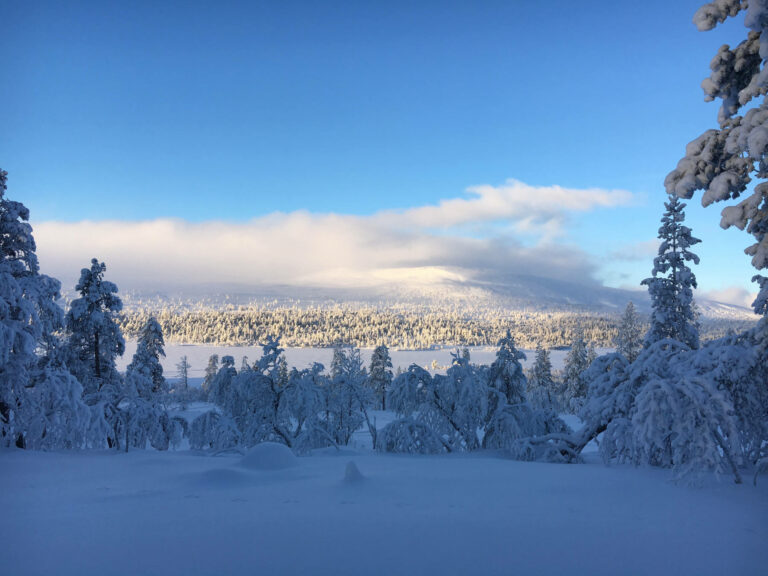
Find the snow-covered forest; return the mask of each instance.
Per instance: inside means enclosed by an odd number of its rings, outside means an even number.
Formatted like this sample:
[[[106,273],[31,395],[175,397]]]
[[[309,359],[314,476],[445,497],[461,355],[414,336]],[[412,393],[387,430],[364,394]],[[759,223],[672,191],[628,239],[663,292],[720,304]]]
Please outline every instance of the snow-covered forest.
[[[280,334],[283,345],[297,347],[330,347],[340,342],[370,349],[381,344],[400,349],[427,349],[437,346],[493,346],[509,329],[518,345],[532,349],[540,344],[546,347],[569,347],[579,331],[589,343],[599,347],[614,346],[621,314],[600,314],[595,312],[510,310],[487,308],[457,311],[438,306],[428,308],[404,305],[375,307],[368,305],[335,305],[288,306],[245,305],[231,309],[211,308],[190,310],[185,307],[164,306],[159,308],[141,307],[124,310],[117,321],[127,338],[136,338],[141,328],[150,317],[157,318],[169,343],[206,343],[224,345],[253,345],[264,341],[269,335]],[[748,318],[700,318],[701,340],[710,340],[721,337],[730,331],[740,332],[752,327],[756,320]],[[647,329],[647,317],[640,320]]]
[[[641,314],[632,301],[614,316],[556,311],[490,311],[480,317],[462,312],[358,307],[250,307],[228,310],[124,309],[119,286],[110,280],[109,264],[94,258],[82,268],[72,298],[63,300],[61,283],[40,270],[29,209],[9,195],[9,174],[0,169],[0,507],[3,511],[0,551],[9,574],[54,573],[275,573],[510,573],[516,567],[525,573],[615,573],[634,554],[638,573],[760,573],[766,566],[768,483],[768,279],[760,274],[768,267],[768,111],[763,97],[768,89],[768,0],[716,0],[698,11],[695,21],[703,31],[743,12],[748,36],[737,48],[721,47],[703,85],[707,98],[722,100],[717,126],[694,140],[666,181],[667,197],[659,201],[658,251],[642,284],[648,291],[650,314]],[[695,304],[698,237],[686,223],[686,201],[701,189],[704,204],[725,201],[721,225],[744,230],[759,292],[753,306],[756,321],[703,322]],[[209,356],[200,387],[191,381],[189,359],[183,355],[172,374],[163,369],[166,342],[260,345],[260,355],[237,362],[231,354]],[[455,344],[448,366],[394,365],[390,348],[419,349]],[[291,366],[284,346],[333,347],[329,365]],[[466,346],[495,346],[491,363],[477,363]],[[552,365],[554,347],[568,348],[561,368]],[[127,338],[137,341],[132,357],[123,359]],[[524,518],[527,531],[509,526],[512,518]],[[504,549],[511,540],[520,556],[510,559]],[[383,560],[372,568],[365,563],[372,554]],[[360,347],[372,349],[365,362]]]

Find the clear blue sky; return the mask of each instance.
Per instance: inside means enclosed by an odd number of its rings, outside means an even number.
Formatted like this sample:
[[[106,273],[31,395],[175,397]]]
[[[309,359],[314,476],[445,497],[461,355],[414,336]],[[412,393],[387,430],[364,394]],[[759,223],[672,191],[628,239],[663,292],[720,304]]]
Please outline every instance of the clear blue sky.
[[[638,196],[631,208],[592,211],[570,220],[566,242],[599,259],[607,247],[654,238],[663,199],[663,178],[675,165],[688,141],[716,123],[716,104],[705,104],[699,86],[720,43],[737,43],[746,33],[739,20],[709,33],[698,33],[690,20],[700,1],[677,0],[637,2],[396,2],[3,2],[0,8],[1,111],[0,163],[10,173],[9,194],[29,205],[34,221],[183,219],[194,223],[215,220],[244,222],[276,211],[363,215],[430,204],[462,196],[467,187],[480,184],[501,185],[510,177],[532,186],[623,189]],[[701,271],[710,290],[733,284],[748,288],[749,265],[739,252],[750,240],[743,234],[719,232],[717,207],[691,217],[695,226],[711,228],[712,251],[728,254],[730,279],[718,279],[718,270]],[[604,270],[600,277],[621,284]],[[650,261],[636,265],[648,273]]]

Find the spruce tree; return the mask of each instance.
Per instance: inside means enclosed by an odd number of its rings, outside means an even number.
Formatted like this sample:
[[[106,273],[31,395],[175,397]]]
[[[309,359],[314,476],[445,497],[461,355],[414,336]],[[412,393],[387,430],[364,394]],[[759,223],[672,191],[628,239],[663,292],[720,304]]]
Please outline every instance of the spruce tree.
[[[563,373],[564,384],[563,403],[563,407],[567,410],[569,409],[575,413],[580,408],[580,404],[586,396],[587,392],[588,383],[583,375],[591,363],[589,350],[583,336],[583,333],[579,330],[566,357]]]
[[[661,240],[651,277],[642,281],[643,286],[647,284],[652,305],[651,324],[645,339],[646,347],[665,338],[674,339],[685,344],[692,349],[699,348],[699,332],[693,300],[693,288],[697,287],[695,276],[686,263],[691,262],[699,264],[699,257],[690,251],[690,247],[701,241],[691,235],[691,229],[683,225],[685,218],[684,209],[686,205],[675,196],[665,203],[665,211],[662,217],[658,235]]]
[[[56,302],[59,297],[60,284],[57,280],[39,273],[35,242],[29,222],[29,211],[24,205],[6,198],[7,172],[0,170],[0,446],[15,444],[20,447],[56,449],[82,447],[89,414],[81,399],[82,386],[65,370],[56,332],[62,328],[63,312]]]
[[[219,358],[218,354],[214,354],[209,357],[208,363],[205,369],[204,379],[201,386],[203,391],[207,393],[210,389],[211,384],[216,376],[218,372],[219,362]]]
[[[374,349],[371,359],[369,381],[369,385],[381,403],[381,410],[386,410],[386,395],[392,381],[392,364],[388,349],[386,345],[380,345]]]
[[[534,408],[539,409],[550,409],[555,408],[557,403],[554,400],[554,380],[552,374],[552,366],[549,351],[538,344],[536,350],[535,360],[528,377],[526,394],[529,401]]]
[[[642,325],[638,314],[633,303],[630,301],[627,305],[625,310],[620,320],[616,337],[614,342],[617,352],[622,354],[630,363],[636,359],[642,349],[643,340],[642,337]]]
[[[165,357],[162,329],[154,317],[150,317],[140,331],[136,351],[131,362],[128,366],[126,373],[139,372],[145,377],[150,385],[150,389],[146,391],[146,395],[155,395],[167,392],[167,387],[159,357]]]
[[[115,358],[123,355],[125,348],[125,343],[117,322],[117,316],[122,309],[122,301],[117,295],[118,289],[114,283],[104,280],[106,265],[93,258],[90,267],[82,269],[80,279],[76,286],[80,296],[71,303],[70,309],[66,315],[66,325],[69,335],[69,346],[70,352],[69,367],[85,388],[86,394],[92,394],[99,391],[105,383],[116,383],[120,379],[115,366]]]

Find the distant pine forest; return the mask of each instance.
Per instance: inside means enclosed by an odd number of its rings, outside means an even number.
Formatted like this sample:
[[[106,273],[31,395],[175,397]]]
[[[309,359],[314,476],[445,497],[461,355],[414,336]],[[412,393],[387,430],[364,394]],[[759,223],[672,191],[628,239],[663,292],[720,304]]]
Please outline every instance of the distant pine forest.
[[[402,306],[389,308],[338,305],[300,308],[295,306],[248,306],[225,309],[150,309],[130,308],[122,313],[119,326],[127,337],[135,338],[150,315],[160,323],[167,342],[192,344],[251,345],[262,343],[269,337],[279,336],[283,347],[329,347],[341,343],[363,348],[371,348],[383,344],[391,348],[415,350],[447,346],[494,346],[509,329],[519,347],[533,349],[539,344],[546,348],[569,347],[578,332],[582,332],[586,341],[597,347],[613,347],[620,313],[613,315],[590,312],[473,310],[470,315],[454,310]],[[751,321],[731,319],[701,319],[701,337],[703,341],[719,338],[732,330],[739,332],[754,326]]]

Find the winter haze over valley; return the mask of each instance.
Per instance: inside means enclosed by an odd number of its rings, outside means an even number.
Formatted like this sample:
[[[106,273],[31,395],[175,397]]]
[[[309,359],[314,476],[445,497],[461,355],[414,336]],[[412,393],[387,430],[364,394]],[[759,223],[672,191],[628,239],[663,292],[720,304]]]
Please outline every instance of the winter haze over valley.
[[[315,574],[490,575],[760,575],[768,573],[768,270],[768,0],[597,2],[396,1],[62,2],[0,3],[3,125],[0,162],[0,572],[14,576]]]

